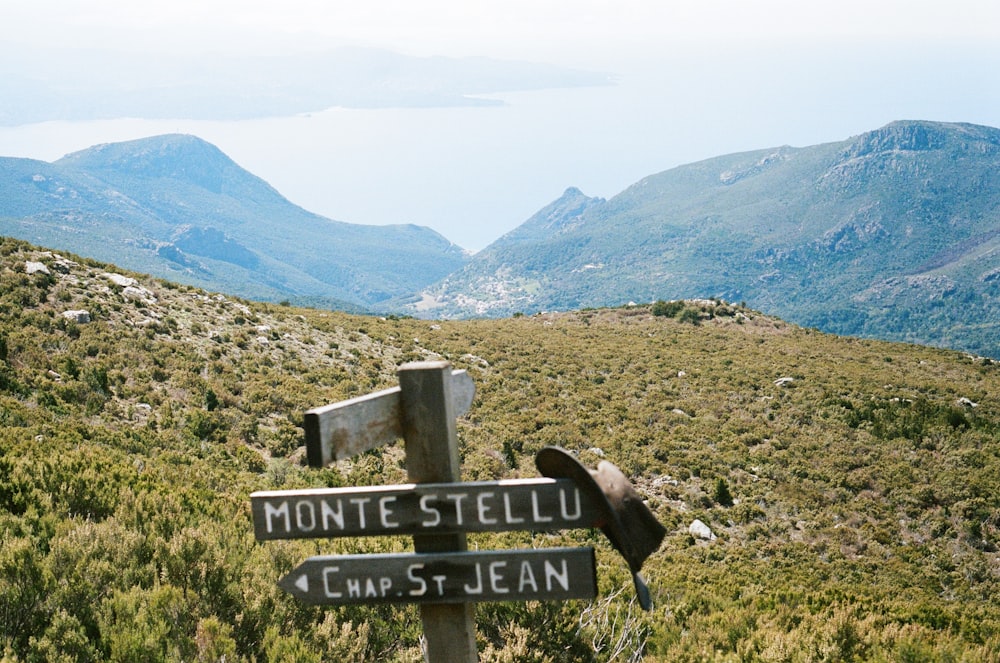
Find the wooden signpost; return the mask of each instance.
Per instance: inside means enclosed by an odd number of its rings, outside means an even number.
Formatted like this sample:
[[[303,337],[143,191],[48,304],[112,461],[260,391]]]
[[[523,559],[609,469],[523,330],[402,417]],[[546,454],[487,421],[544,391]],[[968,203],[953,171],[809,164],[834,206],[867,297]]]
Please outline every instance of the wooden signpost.
[[[546,530],[597,526],[601,517],[596,503],[569,478],[461,483],[455,418],[469,409],[475,393],[471,378],[463,371],[452,371],[447,361],[404,364],[397,372],[401,386],[308,411],[305,416],[307,456],[311,466],[320,467],[403,438],[409,485],[254,492],[250,499],[257,540],[405,534],[414,536],[414,554],[317,556],[308,559],[278,582],[281,587],[304,602],[316,604],[419,603],[428,661],[469,663],[477,660],[473,608],[476,601],[562,600],[597,596],[593,548],[533,549],[483,552],[467,550],[466,531]]]

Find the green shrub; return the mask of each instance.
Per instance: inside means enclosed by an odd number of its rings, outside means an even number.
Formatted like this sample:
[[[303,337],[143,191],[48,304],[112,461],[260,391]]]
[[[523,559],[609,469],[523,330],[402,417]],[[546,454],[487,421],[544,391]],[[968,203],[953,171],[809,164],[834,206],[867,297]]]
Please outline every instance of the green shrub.
[[[712,496],[713,501],[718,504],[725,507],[729,507],[733,506],[733,497],[726,481],[721,477],[716,480]]]
[[[702,316],[700,309],[689,306],[685,306],[676,317],[679,322],[692,324],[695,325],[700,325]]]
[[[675,317],[684,309],[685,305],[683,301],[677,300],[668,302],[663,300],[657,300],[652,306],[652,312],[654,316],[667,317]]]

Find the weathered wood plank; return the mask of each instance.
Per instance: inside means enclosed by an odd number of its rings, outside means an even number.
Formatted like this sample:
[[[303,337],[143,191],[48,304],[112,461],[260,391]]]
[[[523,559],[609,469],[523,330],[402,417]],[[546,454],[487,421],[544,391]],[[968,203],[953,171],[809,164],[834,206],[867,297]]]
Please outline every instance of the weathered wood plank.
[[[309,410],[305,413],[304,424],[308,463],[313,467],[323,467],[337,460],[344,459],[393,442],[403,436],[400,401],[401,387],[388,389]],[[475,384],[465,370],[452,371],[450,376],[452,400],[451,407],[454,416],[460,416],[469,410],[475,394]]]
[[[312,604],[374,604],[397,603],[469,604],[473,602],[590,599],[596,597],[596,578],[593,548],[555,548],[480,552],[323,556],[311,557],[279,581],[280,587],[304,602]]]
[[[594,527],[602,517],[597,505],[569,479],[537,478],[484,482],[413,484],[368,487],[259,491],[250,495],[256,540],[360,536],[429,534],[464,531],[469,532],[526,530],[539,531]]]
[[[397,370],[401,391],[400,398],[402,429],[404,439],[408,479],[415,483],[450,483],[460,481],[460,460],[455,419],[457,415],[452,388],[457,383],[447,362],[406,363]],[[420,608],[422,624],[427,645],[425,655],[428,662],[477,663],[477,653],[473,602],[458,603],[421,603]],[[465,532],[451,534],[419,534],[413,536],[415,550],[419,553],[440,553],[467,550]]]

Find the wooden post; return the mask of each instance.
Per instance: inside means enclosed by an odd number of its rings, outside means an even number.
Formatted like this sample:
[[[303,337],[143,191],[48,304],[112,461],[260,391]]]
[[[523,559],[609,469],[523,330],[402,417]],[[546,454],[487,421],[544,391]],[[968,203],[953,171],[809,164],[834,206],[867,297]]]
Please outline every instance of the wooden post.
[[[281,588],[304,602],[319,605],[419,603],[428,663],[476,663],[475,601],[593,599],[597,589],[593,548],[559,548],[524,551],[467,551],[466,531],[506,531],[601,526],[630,563],[643,607],[648,609],[648,593],[635,568],[654,550],[621,546],[622,541],[645,528],[653,531],[658,546],[664,531],[640,501],[616,467],[607,486],[597,483],[609,468],[589,471],[563,450],[549,449],[544,463],[541,453],[535,462],[548,479],[461,483],[456,418],[470,407],[476,390],[466,371],[451,371],[447,361],[409,363],[398,368],[399,387],[307,411],[305,421],[309,463],[318,467],[404,438],[409,484],[383,487],[255,492],[250,499],[257,540],[412,533],[415,554],[312,556],[278,582]],[[607,524],[612,516],[628,521],[615,527]]]
[[[451,386],[452,372],[448,361],[407,363],[398,369],[406,462],[409,482],[418,483],[460,482],[460,461]],[[452,604],[421,604],[420,611],[426,642],[426,660],[430,663],[475,663],[477,658],[473,603]],[[414,535],[415,552],[435,553],[467,550],[465,532],[459,533]]]

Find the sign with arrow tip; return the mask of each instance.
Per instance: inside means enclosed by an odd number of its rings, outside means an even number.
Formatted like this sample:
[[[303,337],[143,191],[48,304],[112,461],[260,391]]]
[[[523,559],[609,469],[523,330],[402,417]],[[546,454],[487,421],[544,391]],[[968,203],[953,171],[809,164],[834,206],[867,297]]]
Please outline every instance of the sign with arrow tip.
[[[304,602],[317,605],[408,603],[458,603],[500,601],[591,599],[597,595],[593,548],[555,548],[502,551],[326,556],[311,557],[278,582],[280,587]]]

